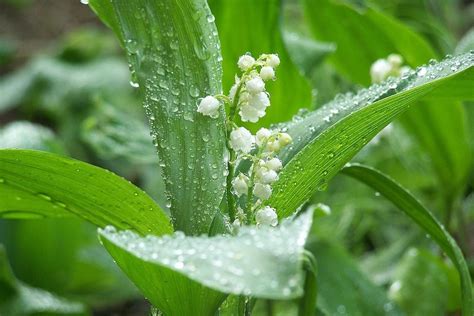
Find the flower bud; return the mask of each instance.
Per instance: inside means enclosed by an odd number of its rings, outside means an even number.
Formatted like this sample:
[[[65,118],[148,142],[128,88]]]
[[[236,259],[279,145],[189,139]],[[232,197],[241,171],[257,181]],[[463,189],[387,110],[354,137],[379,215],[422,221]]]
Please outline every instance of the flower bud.
[[[292,139],[290,135],[286,133],[280,133],[279,136],[278,141],[281,146],[282,147],[283,147],[291,143],[292,141]]]

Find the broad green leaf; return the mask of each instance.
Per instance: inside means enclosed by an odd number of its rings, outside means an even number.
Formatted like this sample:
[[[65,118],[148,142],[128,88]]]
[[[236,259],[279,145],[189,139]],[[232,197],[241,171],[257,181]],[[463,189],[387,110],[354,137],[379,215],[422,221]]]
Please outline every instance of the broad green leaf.
[[[224,73],[224,85],[226,93],[234,82],[234,75],[238,73],[237,61],[240,56],[248,52],[257,57],[263,53],[277,53],[281,60],[281,66],[277,68],[276,73],[277,81],[266,84],[270,94],[271,106],[267,110],[267,115],[259,121],[258,126],[267,126],[271,123],[281,122],[287,120],[301,108],[311,106],[311,87],[292,62],[284,44],[281,28],[281,0],[211,0],[209,3],[216,20],[221,41]],[[256,124],[251,124],[248,128],[256,128]]]
[[[170,236],[161,237],[149,236],[143,238],[129,231],[118,232],[111,227],[99,231],[100,238],[117,263],[149,299],[155,305],[165,314],[176,315],[212,315],[225,298],[227,293],[274,299],[288,299],[302,296],[303,271],[302,264],[303,247],[311,224],[312,215],[310,211],[293,220],[287,219],[278,228],[266,227],[242,227],[236,236],[222,235],[211,237],[187,237],[180,233]],[[183,297],[189,298],[183,301]]]
[[[369,71],[373,62],[380,58],[386,58],[389,54],[396,53],[402,55],[407,64],[414,68],[421,65],[438,56],[428,43],[423,38],[406,26],[395,19],[369,6],[352,4],[348,2],[329,0],[323,0],[316,2],[309,0],[304,0],[307,15],[311,30],[318,40],[334,42],[337,46],[337,51],[328,58],[340,72],[356,83],[366,85],[370,83]],[[465,184],[465,175],[469,168],[471,157],[468,146],[468,135],[463,106],[458,103],[435,100],[403,115],[402,122],[429,154],[439,178],[446,200],[451,201],[462,191]]]
[[[98,226],[112,225],[124,229],[133,229],[141,234],[152,233],[159,235],[173,232],[168,218],[146,193],[122,178],[108,171],[77,160],[39,151],[6,149],[0,151],[0,208],[0,217],[12,218],[35,217],[62,217],[70,215],[75,215]]]
[[[89,315],[82,304],[74,302],[58,297],[53,294],[46,291],[28,286],[15,278],[10,268],[4,248],[0,244],[0,314],[12,316],[39,315]]]
[[[387,297],[383,288],[379,287],[372,283],[366,275],[361,272],[353,258],[341,247],[328,241],[321,240],[308,242],[306,248],[313,253],[317,260],[318,264],[318,299],[317,304],[320,309],[328,315],[352,315],[356,316],[375,315],[402,315],[398,309]]]
[[[31,149],[48,151],[56,153],[64,153],[64,150],[61,144],[54,134],[53,131],[46,127],[26,121],[16,121],[11,123],[10,123],[0,129],[0,148],[14,148]]]
[[[328,181],[372,138],[399,115],[405,111],[416,101],[429,98],[474,99],[474,90],[472,86],[474,82],[474,54],[469,53],[442,62],[424,67],[401,78],[393,79],[360,91],[356,95],[348,94],[339,96],[333,101],[314,112],[295,118],[291,123],[280,126],[294,138],[294,143],[281,153],[281,157],[286,164],[280,175],[279,179],[273,186],[274,192],[268,203],[277,209],[279,216],[286,216],[292,213],[307,200],[317,190],[325,190]]]
[[[461,251],[456,242],[446,230],[442,224],[410,193],[399,184],[385,175],[374,169],[360,165],[352,165],[343,169],[344,173],[363,182],[384,196],[394,204],[402,211],[411,218],[436,242],[452,261],[458,270],[461,282],[462,296],[462,305],[463,315],[472,315],[474,312],[474,305],[472,289],[472,283],[468,267]]]
[[[439,316],[445,315],[447,309],[449,285],[449,281],[443,261],[426,250],[421,249],[411,248],[402,259],[395,273],[395,279],[391,286],[389,294],[392,299],[409,315],[418,316],[428,315]]]
[[[224,108],[217,119],[204,116],[196,111],[199,97],[222,93],[219,42],[212,15],[205,0],[149,1],[143,0],[133,1],[119,0],[111,2],[107,0],[91,0],[90,4],[99,16],[116,32],[127,52],[128,59],[132,69],[132,81],[144,96],[144,107],[150,120],[152,136],[156,142],[171,207],[171,212],[175,228],[189,234],[207,233],[224,193],[226,168],[225,157],[226,153],[224,117]]]
[[[76,218],[64,219],[19,220],[0,220],[0,243],[4,244],[12,268],[19,279],[31,286],[43,289],[64,296],[73,297],[92,306],[101,306],[113,304],[120,300],[138,296],[138,291],[113,261],[97,239],[97,228],[93,225]]]

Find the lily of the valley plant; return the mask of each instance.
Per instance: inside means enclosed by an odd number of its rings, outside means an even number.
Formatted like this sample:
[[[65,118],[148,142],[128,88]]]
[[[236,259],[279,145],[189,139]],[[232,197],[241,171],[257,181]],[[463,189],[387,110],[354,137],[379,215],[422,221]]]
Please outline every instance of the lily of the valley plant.
[[[334,100],[314,111],[308,111],[290,121],[259,128],[253,128],[271,111],[285,111],[287,104],[273,104],[269,91],[284,67],[283,52],[271,51],[256,58],[249,53],[236,60],[239,71],[228,94],[222,92],[222,54],[214,18],[205,0],[90,0],[89,4],[97,14],[115,33],[126,51],[132,74],[132,84],[142,94],[166,190],[166,212],[144,192],[129,182],[105,170],[71,159],[43,152],[27,150],[0,150],[0,215],[33,214],[48,217],[78,216],[100,227],[99,238],[118,265],[156,309],[158,315],[251,315],[257,303],[267,304],[267,313],[271,315],[274,301],[293,301],[300,315],[314,315],[316,311],[317,267],[313,256],[305,247],[314,217],[329,213],[327,206],[306,203],[316,191],[326,189],[331,178],[341,171],[373,187],[417,223],[440,247],[452,261],[459,273],[462,292],[462,308],[464,315],[472,315],[473,305],[470,275],[465,260],[455,241],[433,215],[402,187],[376,170],[359,165],[345,165],[378,133],[412,105],[434,98],[456,100],[474,99],[473,79],[474,51],[412,69],[402,67],[403,59],[395,54],[376,62],[366,70],[377,84],[353,94],[340,95]]]

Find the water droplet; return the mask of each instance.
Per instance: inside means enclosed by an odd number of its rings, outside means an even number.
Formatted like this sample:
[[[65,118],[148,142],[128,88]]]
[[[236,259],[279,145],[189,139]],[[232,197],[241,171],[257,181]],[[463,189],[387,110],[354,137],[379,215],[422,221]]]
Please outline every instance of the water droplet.
[[[50,201],[53,199],[51,197],[45,194],[42,193],[38,193],[40,194],[36,194],[41,198],[45,200]]]

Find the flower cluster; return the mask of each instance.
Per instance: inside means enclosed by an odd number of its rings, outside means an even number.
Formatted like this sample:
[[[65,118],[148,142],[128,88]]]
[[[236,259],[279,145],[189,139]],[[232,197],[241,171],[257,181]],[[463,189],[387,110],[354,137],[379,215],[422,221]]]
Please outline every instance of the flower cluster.
[[[232,186],[234,194],[238,197],[246,196],[247,214],[257,210],[256,217],[257,224],[268,224],[277,223],[274,221],[263,221],[259,214],[263,212],[268,215],[270,210],[274,210],[268,207],[258,210],[265,200],[269,199],[272,193],[272,189],[271,185],[278,180],[278,173],[282,168],[282,162],[275,155],[284,147],[291,143],[291,138],[287,133],[283,133],[262,128],[254,136],[246,128],[240,127],[231,131],[230,144],[231,148],[237,153],[237,160],[247,160],[251,162],[251,166],[246,172],[240,171],[238,175],[232,180]]]
[[[232,188],[232,194],[237,202],[237,211],[235,215],[230,217],[234,219],[234,226],[243,223],[254,222],[258,225],[276,226],[279,222],[275,209],[264,205],[264,201],[268,200],[272,193],[272,184],[278,180],[278,173],[282,168],[282,163],[275,155],[292,141],[290,135],[279,131],[262,128],[254,135],[244,127],[239,127],[234,121],[234,117],[237,112],[243,122],[256,122],[266,114],[266,108],[270,106],[269,95],[265,88],[265,81],[276,79],[275,70],[280,63],[279,57],[274,54],[263,54],[257,60],[248,54],[240,57],[237,64],[242,73],[235,78],[235,83],[230,90],[228,96],[224,95],[208,96],[200,100],[197,111],[212,118],[218,117],[220,105],[228,105],[227,125],[229,134],[229,148],[231,152],[230,173]],[[251,162],[248,168],[242,167],[244,161]],[[239,166],[238,175],[233,172],[235,166]]]
[[[373,83],[379,83],[391,76],[397,77],[401,75],[410,70],[410,68],[406,66],[402,66],[403,62],[403,58],[397,54],[391,54],[385,59],[379,59],[374,62],[371,67],[370,72],[371,78]]]

